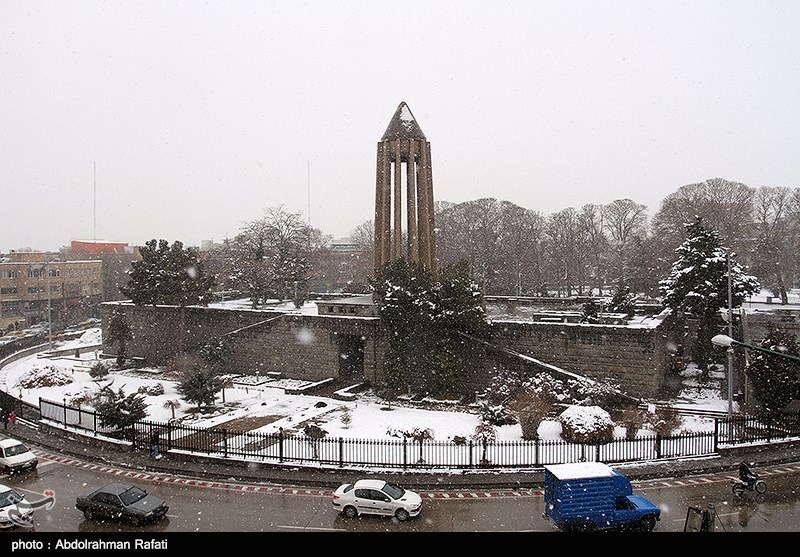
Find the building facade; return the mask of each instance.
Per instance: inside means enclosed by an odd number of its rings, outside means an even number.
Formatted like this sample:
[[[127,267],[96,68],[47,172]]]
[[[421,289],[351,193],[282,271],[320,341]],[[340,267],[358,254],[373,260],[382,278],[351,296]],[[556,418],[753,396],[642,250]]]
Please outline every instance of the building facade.
[[[48,321],[48,308],[50,312],[50,320],[58,327],[78,322],[97,315],[97,308],[103,297],[102,262],[87,260],[64,261],[58,254],[42,252],[13,252],[0,259],[0,327],[5,331],[15,328],[23,328],[31,324]]]

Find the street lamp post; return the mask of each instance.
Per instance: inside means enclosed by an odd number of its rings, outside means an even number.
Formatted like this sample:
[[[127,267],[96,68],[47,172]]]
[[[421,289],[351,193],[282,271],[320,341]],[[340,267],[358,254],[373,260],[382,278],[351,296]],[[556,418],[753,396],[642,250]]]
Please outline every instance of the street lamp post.
[[[791,360],[800,365],[800,357],[791,355],[786,353],[744,343],[736,340],[726,335],[719,334],[713,337],[711,340],[713,344],[731,349],[735,346],[739,346],[756,351]]]
[[[728,315],[728,337],[732,339],[733,335],[732,300],[732,286],[731,271],[730,250],[726,250],[727,273]],[[728,419],[732,418],[733,410],[733,371],[734,359],[733,348],[731,347],[727,351],[728,365]]]
[[[53,350],[52,331],[52,307],[51,292],[50,269],[50,263],[49,256],[46,260],[46,284],[48,299],[48,334],[49,350]]]

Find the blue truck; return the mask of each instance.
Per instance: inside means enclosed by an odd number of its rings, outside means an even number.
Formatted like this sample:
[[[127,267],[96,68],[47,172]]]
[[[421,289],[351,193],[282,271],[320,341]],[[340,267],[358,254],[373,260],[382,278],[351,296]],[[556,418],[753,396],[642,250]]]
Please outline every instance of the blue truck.
[[[561,531],[627,530],[652,531],[661,517],[661,512],[658,506],[641,496],[633,494],[631,483],[627,477],[601,462],[582,462],[544,466],[544,500],[545,508],[544,517],[552,522]]]

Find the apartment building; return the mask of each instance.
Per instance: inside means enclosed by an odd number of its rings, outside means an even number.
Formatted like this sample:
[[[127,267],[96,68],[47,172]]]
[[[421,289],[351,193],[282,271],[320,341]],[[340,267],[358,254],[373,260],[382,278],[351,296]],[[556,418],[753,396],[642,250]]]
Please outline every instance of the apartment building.
[[[0,326],[5,332],[10,328],[21,328],[39,322],[48,321],[48,307],[51,312],[50,317],[55,327],[61,327],[97,316],[98,305],[103,301],[103,262],[98,260],[75,260],[65,261],[59,254],[43,252],[12,252],[0,257]]]

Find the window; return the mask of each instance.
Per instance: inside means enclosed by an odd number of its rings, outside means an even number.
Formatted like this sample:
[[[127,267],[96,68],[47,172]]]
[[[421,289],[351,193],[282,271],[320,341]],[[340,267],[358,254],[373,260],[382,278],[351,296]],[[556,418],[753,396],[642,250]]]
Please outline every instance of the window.
[[[0,288],[0,294],[17,294],[19,290],[15,287],[3,287],[5,288]]]
[[[28,287],[27,291],[29,294],[40,293],[45,292],[45,288],[42,286],[39,286],[35,287]]]
[[[39,268],[30,268],[27,273],[29,278],[43,278],[44,274],[43,269]]]
[[[0,279],[13,279],[18,277],[18,272],[15,270],[11,270],[9,271],[0,271]]]

